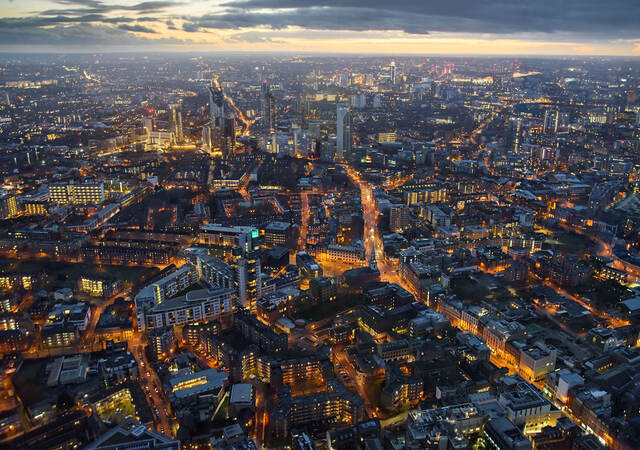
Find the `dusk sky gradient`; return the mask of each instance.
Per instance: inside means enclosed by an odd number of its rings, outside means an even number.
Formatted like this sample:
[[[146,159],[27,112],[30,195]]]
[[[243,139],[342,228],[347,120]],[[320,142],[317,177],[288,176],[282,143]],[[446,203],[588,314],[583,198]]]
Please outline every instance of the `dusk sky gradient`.
[[[420,54],[565,55],[607,55],[640,56],[640,0],[482,0],[220,0],[173,1],[87,0],[0,0],[3,9],[0,19],[0,52],[188,51],[255,51],[341,53]]]

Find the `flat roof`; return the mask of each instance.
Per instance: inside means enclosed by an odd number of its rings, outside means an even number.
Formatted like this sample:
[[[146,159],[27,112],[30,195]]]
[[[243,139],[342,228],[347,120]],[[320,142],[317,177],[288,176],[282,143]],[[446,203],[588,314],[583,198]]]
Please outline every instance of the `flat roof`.
[[[186,308],[195,304],[206,301],[211,298],[217,297],[221,295],[231,295],[234,291],[233,289],[221,288],[214,288],[210,289],[201,289],[188,292],[186,295],[167,299],[152,308],[150,314],[161,313],[182,308]]]
[[[250,403],[252,400],[252,388],[253,390],[252,384],[242,383],[240,384],[234,384],[231,389],[230,402],[231,404],[236,403]]]
[[[228,377],[226,373],[218,371],[212,368],[204,370],[184,376],[175,377],[170,380],[172,394],[182,398],[201,393],[211,391],[222,388]]]
[[[633,311],[640,309],[640,297],[636,297],[620,302],[623,304],[630,310]]]

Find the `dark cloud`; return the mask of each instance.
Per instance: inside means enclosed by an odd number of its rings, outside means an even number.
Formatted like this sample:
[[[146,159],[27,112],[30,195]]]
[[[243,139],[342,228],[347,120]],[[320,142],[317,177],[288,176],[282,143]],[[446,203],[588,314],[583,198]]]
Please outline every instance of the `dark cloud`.
[[[156,31],[148,27],[140,25],[134,25],[122,24],[118,26],[118,29],[126,31],[135,32],[147,33],[154,34],[156,33]]]
[[[98,0],[55,0],[55,4],[56,3],[63,5],[75,5],[79,6],[92,7],[94,8],[99,6],[103,4],[103,2]]]
[[[64,0],[58,0],[56,3],[70,6],[70,8],[58,9],[51,9],[40,12],[41,15],[58,15],[65,14],[69,15],[92,14],[100,14],[112,12],[125,11],[140,13],[155,12],[160,11],[169,7],[180,5],[181,3],[169,1],[148,1],[139,3],[132,5],[128,5],[106,4],[100,1]]]
[[[127,31],[107,26],[80,24],[68,26],[57,26],[49,28],[27,28],[17,32],[12,28],[7,28],[0,24],[0,46],[7,46],[11,48],[22,46],[39,46],[73,48],[85,49],[92,46],[102,48],[106,46],[117,47],[126,47],[134,45],[149,44],[169,41],[153,40],[137,36]],[[177,43],[173,39],[170,43]]]
[[[435,32],[506,34],[529,33],[573,33],[581,35],[605,34],[620,37],[640,37],[640,1],[634,0],[498,0],[364,0],[232,0],[222,4],[225,10],[218,14],[206,15],[195,22],[204,27],[225,28],[241,28],[259,26],[277,29],[293,26],[312,29],[347,30],[398,30],[414,34],[423,34]]]
[[[424,35],[437,32],[485,38],[512,37],[521,39],[589,42],[640,39],[640,0],[486,0],[226,0],[221,4],[213,4],[210,13],[199,16],[171,15],[167,8],[188,4],[188,0],[152,0],[129,4],[122,0],[77,0],[52,0],[57,7],[43,11],[33,11],[28,17],[0,19],[0,46],[12,42],[48,45],[85,39],[86,46],[103,38],[103,44],[110,45],[116,40],[118,45],[159,42],[133,33],[152,34],[165,28],[193,33],[220,30],[239,30],[226,40],[230,42],[280,42],[273,40],[286,34],[292,37],[312,39],[319,33],[326,39],[338,39],[345,34],[356,33],[363,39],[380,35],[379,31],[395,31],[409,33],[419,39]],[[293,26],[302,30],[291,30]]]
[[[111,4],[96,0],[57,0],[56,3],[62,8],[36,12],[30,16],[18,18],[0,18],[0,45],[63,45],[67,46],[80,45],[122,46],[161,43],[157,40],[151,40],[134,34],[134,33],[157,34],[157,30],[153,28],[153,24],[160,24],[164,19],[153,16],[157,13],[162,13],[165,8],[181,4],[175,1],[147,1],[129,5]],[[170,43],[178,43],[176,39]]]
[[[264,36],[263,34],[257,32],[249,31],[251,32],[246,32],[234,34],[225,39],[226,42],[239,43],[237,42],[254,43],[267,43],[278,44],[283,43],[283,41]]]
[[[200,26],[194,23],[189,22],[185,22],[182,27],[183,31],[190,32],[197,32],[200,30]]]
[[[138,18],[124,17],[107,17],[100,14],[88,14],[81,16],[66,16],[62,15],[56,16],[34,17],[24,18],[14,18],[0,19],[0,28],[6,29],[25,30],[32,28],[49,27],[49,26],[71,24],[89,24],[93,23],[118,25],[119,24],[130,24],[133,22],[156,22],[158,19],[151,17],[142,17]]]

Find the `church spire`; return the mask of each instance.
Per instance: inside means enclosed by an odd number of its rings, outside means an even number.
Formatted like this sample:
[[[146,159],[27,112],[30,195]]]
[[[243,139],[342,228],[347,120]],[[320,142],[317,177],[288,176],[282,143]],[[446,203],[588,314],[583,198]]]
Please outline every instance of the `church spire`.
[[[369,261],[369,267],[373,270],[378,270],[377,261],[376,262],[375,252],[375,248],[373,244],[372,243],[371,250],[371,255]]]

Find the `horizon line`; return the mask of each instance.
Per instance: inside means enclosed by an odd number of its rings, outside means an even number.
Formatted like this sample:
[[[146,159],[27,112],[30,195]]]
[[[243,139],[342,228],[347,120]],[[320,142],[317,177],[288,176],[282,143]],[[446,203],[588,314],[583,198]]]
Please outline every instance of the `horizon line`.
[[[271,55],[324,56],[330,57],[339,56],[362,57],[450,57],[469,58],[473,57],[480,58],[508,58],[512,57],[527,58],[547,58],[551,59],[568,58],[608,58],[640,60],[640,55],[608,54],[555,54],[533,53],[499,53],[495,54],[487,53],[400,53],[348,52],[330,51],[324,52],[285,50],[175,50],[164,49],[144,50],[124,49],[118,50],[112,49],[99,51],[71,51],[23,50],[0,50],[0,55],[24,56],[29,55],[46,55],[53,56],[76,55],[125,54],[167,54],[184,55],[189,54],[262,55],[266,54]]]

